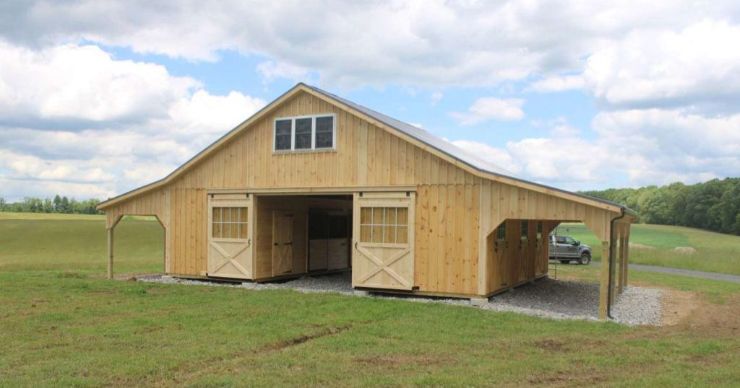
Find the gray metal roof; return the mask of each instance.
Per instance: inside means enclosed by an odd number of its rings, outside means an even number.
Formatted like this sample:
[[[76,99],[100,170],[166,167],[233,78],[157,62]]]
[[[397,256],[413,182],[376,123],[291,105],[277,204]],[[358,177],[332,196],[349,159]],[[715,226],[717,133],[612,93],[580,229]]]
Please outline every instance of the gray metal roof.
[[[623,205],[610,201],[564,190],[515,177],[510,172],[503,168],[487,161],[481,159],[475,156],[447,141],[434,135],[423,129],[401,121],[361,105],[316,87],[302,83],[305,86],[316,92],[338,101],[379,121],[428,145],[480,171],[508,178],[549,189],[562,192],[567,193],[610,205],[621,207],[631,214],[635,214],[631,209],[627,208]]]
[[[314,86],[303,84],[307,87],[317,92],[339,101],[383,123],[408,135],[438,150],[479,170],[491,173],[510,177],[512,173],[505,169],[492,163],[485,161],[447,141],[434,135],[423,129],[396,119],[328,92]]]

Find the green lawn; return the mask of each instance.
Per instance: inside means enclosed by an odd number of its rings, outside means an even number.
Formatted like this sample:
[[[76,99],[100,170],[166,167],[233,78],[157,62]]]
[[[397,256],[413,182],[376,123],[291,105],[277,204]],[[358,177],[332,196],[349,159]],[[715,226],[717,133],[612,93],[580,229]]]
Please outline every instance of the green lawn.
[[[726,273],[740,275],[740,237],[684,227],[657,225],[634,224],[631,228],[630,242],[642,245],[630,249],[630,262],[702,271]],[[582,224],[562,224],[558,230],[559,234],[572,236],[594,248],[594,259],[601,260],[600,244],[594,234]],[[692,254],[682,254],[673,250],[677,247],[691,247],[697,250]]]
[[[0,363],[0,386],[203,385],[319,385],[342,386],[375,385],[626,385],[674,386],[699,385],[731,386],[740,381],[740,339],[732,329],[685,326],[668,328],[631,328],[610,323],[547,320],[511,313],[498,313],[465,307],[323,294],[303,294],[286,290],[256,291],[241,289],[154,284],[103,280],[105,265],[105,237],[102,219],[84,220],[0,219]],[[117,271],[134,272],[161,271],[162,262],[162,230],[156,222],[125,219],[117,230]],[[668,276],[660,279],[638,279],[642,282],[685,289],[709,296],[706,306],[723,311],[736,311],[740,300],[740,285],[692,279],[687,286],[681,278]],[[560,266],[561,275],[592,278],[596,270],[577,266]]]

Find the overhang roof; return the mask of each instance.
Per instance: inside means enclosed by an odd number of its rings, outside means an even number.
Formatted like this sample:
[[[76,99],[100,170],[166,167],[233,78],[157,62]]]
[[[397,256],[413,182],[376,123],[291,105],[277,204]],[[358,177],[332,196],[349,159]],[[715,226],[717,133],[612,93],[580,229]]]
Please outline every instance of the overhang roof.
[[[467,167],[483,177],[510,184],[600,207],[616,212],[624,211],[635,216],[634,212],[622,205],[609,201],[580,194],[513,177],[511,173],[500,167],[476,157],[445,140],[435,136],[423,129],[401,121],[328,92],[314,86],[298,83],[298,84],[230,131],[164,178],[105,201],[98,205],[98,209],[104,209],[131,197],[147,192],[163,185],[174,179],[200,160],[217,149],[254,122],[258,120],[298,92],[302,90],[340,106],[362,118],[369,119],[378,123],[388,129],[394,130],[405,136],[430,148],[434,153],[440,153],[448,160],[461,167]]]

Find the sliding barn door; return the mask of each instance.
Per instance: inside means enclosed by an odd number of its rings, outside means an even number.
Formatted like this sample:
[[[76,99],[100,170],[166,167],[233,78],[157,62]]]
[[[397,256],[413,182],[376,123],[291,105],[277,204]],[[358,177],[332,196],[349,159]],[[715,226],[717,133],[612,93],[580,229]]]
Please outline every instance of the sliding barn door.
[[[355,194],[353,216],[353,240],[352,269],[353,287],[405,290],[411,290],[414,285],[414,218],[415,192],[402,193],[371,193]]]
[[[252,279],[252,243],[253,217],[252,196],[245,194],[209,194],[208,202],[208,276],[228,278],[247,279]]]

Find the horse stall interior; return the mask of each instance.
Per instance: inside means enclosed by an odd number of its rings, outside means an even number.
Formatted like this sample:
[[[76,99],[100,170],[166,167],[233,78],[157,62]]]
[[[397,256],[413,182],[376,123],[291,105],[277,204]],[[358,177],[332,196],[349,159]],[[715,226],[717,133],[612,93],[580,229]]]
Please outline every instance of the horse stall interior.
[[[487,255],[492,267],[488,273],[489,281],[494,294],[547,275],[548,271],[548,235],[558,223],[552,221],[517,219],[506,219],[487,238],[487,244],[488,250]]]
[[[352,196],[348,195],[258,195],[255,199],[255,223],[254,280],[263,280],[294,276],[309,273],[320,273],[342,271],[350,268],[350,254],[352,231]]]

